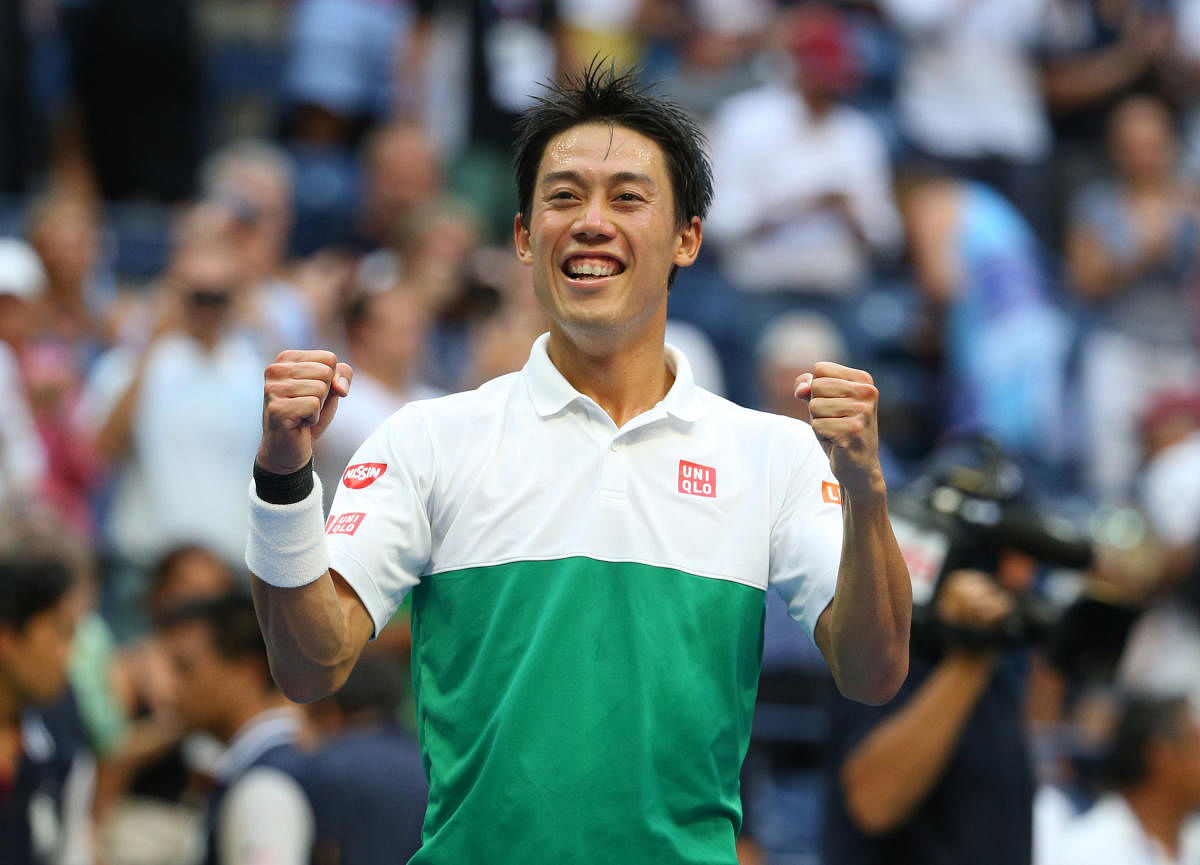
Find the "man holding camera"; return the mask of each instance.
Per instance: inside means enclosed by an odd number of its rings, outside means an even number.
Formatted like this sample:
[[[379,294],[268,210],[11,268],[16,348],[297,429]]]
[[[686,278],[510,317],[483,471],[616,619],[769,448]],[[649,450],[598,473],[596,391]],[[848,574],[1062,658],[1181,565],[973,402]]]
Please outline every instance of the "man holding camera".
[[[914,627],[908,680],[892,703],[878,707],[863,706],[834,696],[830,716],[831,773],[825,836],[825,860],[850,865],[950,865],[954,863],[1027,865],[1031,860],[1034,781],[1023,727],[1024,679],[1014,658],[1001,653],[991,635],[1014,613],[1016,597],[1028,589],[1033,572],[1033,560],[1017,552],[1000,552],[994,574],[958,569],[945,576],[932,607],[934,622],[921,629]]]

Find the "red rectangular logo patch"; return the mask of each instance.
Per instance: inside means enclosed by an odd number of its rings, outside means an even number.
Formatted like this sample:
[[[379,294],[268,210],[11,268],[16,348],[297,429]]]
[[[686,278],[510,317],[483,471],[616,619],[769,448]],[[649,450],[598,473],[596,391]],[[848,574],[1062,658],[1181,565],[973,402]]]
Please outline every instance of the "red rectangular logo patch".
[[[704,497],[716,497],[716,477],[714,468],[684,460],[680,460],[679,464],[678,485],[678,492]]]
[[[349,512],[338,515],[331,515],[327,522],[325,530],[326,534],[333,535],[339,534],[354,535],[365,517],[365,512]]]
[[[822,481],[821,488],[823,502],[840,505],[842,502],[841,489],[840,485],[827,481]]]

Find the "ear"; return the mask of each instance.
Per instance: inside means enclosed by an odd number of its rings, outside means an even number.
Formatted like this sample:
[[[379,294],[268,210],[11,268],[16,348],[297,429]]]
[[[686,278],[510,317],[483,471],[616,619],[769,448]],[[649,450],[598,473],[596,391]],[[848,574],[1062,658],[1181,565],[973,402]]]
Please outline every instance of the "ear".
[[[514,218],[514,243],[517,255],[522,264],[531,265],[533,261],[533,257],[530,242],[530,234],[529,230],[525,225],[521,214],[517,213]]]
[[[691,266],[697,258],[702,242],[702,223],[699,217],[693,216],[687,225],[680,229],[677,235],[677,243],[672,263],[681,267]]]

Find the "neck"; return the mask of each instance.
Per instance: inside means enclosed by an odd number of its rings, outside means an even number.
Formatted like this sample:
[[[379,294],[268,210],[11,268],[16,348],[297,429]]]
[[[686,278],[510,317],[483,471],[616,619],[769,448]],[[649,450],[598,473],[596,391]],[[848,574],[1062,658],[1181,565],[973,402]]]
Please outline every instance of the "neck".
[[[1164,194],[1172,188],[1171,180],[1167,175],[1150,175],[1130,178],[1127,182],[1127,186],[1133,196],[1147,196]]]
[[[356,372],[360,374],[365,373],[394,394],[402,395],[407,392],[410,380],[410,371],[407,366],[398,368],[394,365],[377,362],[369,353],[352,351]]]
[[[593,399],[609,416],[618,428],[633,418],[656,405],[667,393],[675,378],[666,365],[663,336],[666,317],[657,327],[651,329],[658,338],[644,338],[618,348],[592,348],[573,340],[556,324],[551,325],[548,353],[555,366],[575,389]]]
[[[1192,809],[1186,806],[1180,806],[1168,792],[1151,785],[1144,785],[1125,792],[1125,799],[1147,835],[1159,842],[1168,851],[1172,858],[1178,858],[1179,837],[1182,824]]]
[[[802,85],[801,88],[801,93],[810,114],[813,119],[820,120],[827,114],[834,104],[833,100],[827,97],[826,95]]]
[[[267,711],[285,706],[286,702],[282,695],[267,690],[255,699],[249,699],[239,702],[226,719],[222,729],[216,732],[218,738],[227,746],[247,724],[259,715]]]

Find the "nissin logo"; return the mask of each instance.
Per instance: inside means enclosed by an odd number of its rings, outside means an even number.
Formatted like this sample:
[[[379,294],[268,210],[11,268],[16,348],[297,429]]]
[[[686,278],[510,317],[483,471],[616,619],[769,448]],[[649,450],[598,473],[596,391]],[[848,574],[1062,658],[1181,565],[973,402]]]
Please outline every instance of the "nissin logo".
[[[352,489],[360,489],[368,486],[385,473],[387,467],[385,463],[363,463],[349,466],[343,474],[342,483]]]
[[[680,460],[679,464],[678,485],[678,492],[703,497],[716,497],[716,477],[714,468],[684,460]]]

